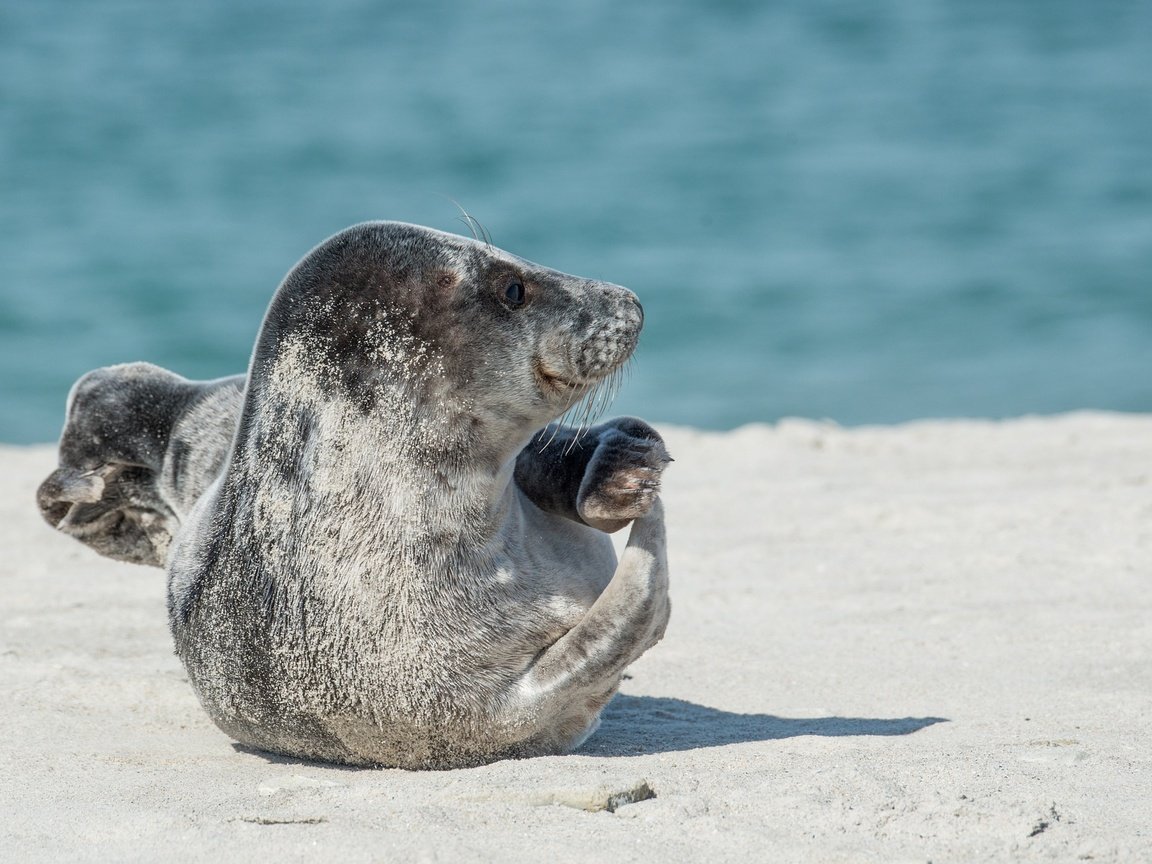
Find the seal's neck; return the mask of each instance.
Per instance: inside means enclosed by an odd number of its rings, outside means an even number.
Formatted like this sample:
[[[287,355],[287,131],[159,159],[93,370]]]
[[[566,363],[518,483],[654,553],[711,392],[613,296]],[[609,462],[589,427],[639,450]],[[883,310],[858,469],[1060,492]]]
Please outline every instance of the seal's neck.
[[[339,525],[352,522],[378,546],[418,550],[421,544],[443,548],[482,548],[498,530],[515,498],[512,482],[515,458],[534,430],[490,429],[480,418],[443,399],[414,398],[399,388],[383,389],[372,412],[335,391],[306,364],[293,364],[290,355],[265,377],[259,393],[248,393],[242,443],[236,450],[232,469],[247,474],[245,486],[268,491],[283,512],[270,510],[255,528],[263,534],[290,531],[325,532],[334,537],[348,536]]]

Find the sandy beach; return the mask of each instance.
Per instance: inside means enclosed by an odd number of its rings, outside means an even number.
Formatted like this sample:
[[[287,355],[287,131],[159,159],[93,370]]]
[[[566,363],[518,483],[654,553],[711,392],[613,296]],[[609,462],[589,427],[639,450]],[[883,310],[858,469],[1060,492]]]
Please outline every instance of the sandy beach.
[[[447,772],[347,769],[282,759],[234,746],[201,711],[169,643],[163,572],[109,561],[44,525],[34,506],[33,489],[55,464],[52,447],[1,448],[0,589],[0,859],[13,861],[300,860],[381,861],[803,861],[808,862],[1149,861],[1152,851],[1152,416],[1086,413],[1000,422],[954,421],[853,429],[806,421],[747,427],[725,434],[666,429],[674,462],[665,478],[674,613],[665,640],[632,667],[599,732],[577,753]]]

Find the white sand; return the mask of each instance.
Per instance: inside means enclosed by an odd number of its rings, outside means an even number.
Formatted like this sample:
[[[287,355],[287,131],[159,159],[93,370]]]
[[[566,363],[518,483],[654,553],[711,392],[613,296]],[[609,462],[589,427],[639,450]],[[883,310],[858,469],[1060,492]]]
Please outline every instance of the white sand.
[[[32,491],[54,462],[50,448],[1,448],[0,681],[0,859],[33,860],[651,861],[1148,861],[1152,850],[1152,417],[1084,414],[1007,422],[928,423],[849,431],[799,421],[717,435],[672,429],[666,490],[675,609],[666,639],[637,664],[599,732],[579,754],[440,773],[340,769],[239,751],[202,714],[170,648],[161,571],[111,563],[42,524]],[[644,783],[657,797],[607,812],[585,811]]]

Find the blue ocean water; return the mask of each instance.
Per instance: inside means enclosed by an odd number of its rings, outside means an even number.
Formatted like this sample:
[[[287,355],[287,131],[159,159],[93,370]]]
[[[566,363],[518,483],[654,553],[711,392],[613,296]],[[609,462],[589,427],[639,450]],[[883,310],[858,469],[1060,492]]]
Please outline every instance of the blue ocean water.
[[[997,416],[1086,408],[1152,411],[1152,4],[1138,0],[881,0],[874,2],[719,0],[582,0],[558,5],[509,0],[196,2],[17,0],[0,6],[0,442],[48,441],[57,436],[69,383],[93,366],[144,358],[196,378],[243,370],[265,305],[282,276],[312,245],[351,222],[394,218],[462,232],[451,197],[485,224],[497,245],[551,267],[626,284],[642,297],[648,318],[634,372],[614,411],[717,429],[794,414],[862,424],[931,416]]]

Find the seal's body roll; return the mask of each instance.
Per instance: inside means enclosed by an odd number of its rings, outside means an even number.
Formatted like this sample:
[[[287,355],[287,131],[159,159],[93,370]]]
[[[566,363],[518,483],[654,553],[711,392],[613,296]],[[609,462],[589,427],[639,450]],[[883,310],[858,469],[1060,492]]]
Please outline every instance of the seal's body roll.
[[[630,417],[598,426],[583,435],[547,425],[606,379],[633,353],[643,314],[631,291],[542,268],[479,242],[399,223],[369,223],[346,230],[317,247],[288,274],[269,307],[252,358],[234,438],[221,455],[207,443],[196,464],[223,463],[194,505],[174,494],[164,524],[178,526],[167,557],[170,621],[177,651],[205,708],[222,730],[247,745],[299,757],[414,768],[446,768],[572,749],[591,733],[627,666],[662,636],[669,613],[659,480],[668,456],[652,427]],[[619,565],[605,533],[631,522],[630,538]],[[167,450],[153,471],[174,473]],[[241,382],[211,386],[239,394]]]

